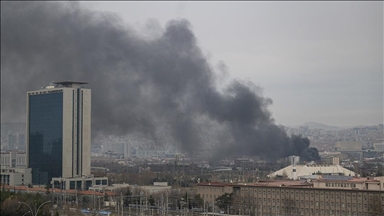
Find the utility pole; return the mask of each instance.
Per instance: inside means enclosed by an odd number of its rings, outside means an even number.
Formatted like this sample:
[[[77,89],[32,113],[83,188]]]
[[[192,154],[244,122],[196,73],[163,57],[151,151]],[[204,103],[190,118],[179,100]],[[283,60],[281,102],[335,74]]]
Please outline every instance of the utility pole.
[[[161,204],[162,210],[162,214],[164,214],[164,207],[163,194],[161,194]]]
[[[148,213],[148,204],[147,197],[147,193],[145,193],[145,201],[146,205],[144,215],[147,211]]]
[[[122,192],[120,192],[120,201],[121,211],[121,215],[123,216],[124,212],[123,214],[124,206],[124,200],[123,202]]]
[[[63,199],[62,192],[63,186],[63,182],[61,178],[60,183],[61,183],[60,186],[60,207],[62,207]]]
[[[168,215],[168,192],[166,192],[166,215]]]
[[[139,211],[140,215],[139,213],[140,216],[142,215],[142,207],[141,209],[142,205],[142,198],[140,195],[140,199],[138,200],[140,200],[139,207]],[[141,196],[141,193],[140,194]]]
[[[205,216],[205,211],[206,213],[205,208],[205,199],[203,199],[203,203],[204,201],[203,206],[203,210]]]

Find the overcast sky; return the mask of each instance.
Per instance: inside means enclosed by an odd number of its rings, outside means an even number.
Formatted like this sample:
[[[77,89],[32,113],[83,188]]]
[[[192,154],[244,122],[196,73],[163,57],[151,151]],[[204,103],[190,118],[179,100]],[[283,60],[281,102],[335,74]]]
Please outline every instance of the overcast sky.
[[[169,20],[185,18],[190,21],[200,47],[213,65],[218,65],[221,61],[226,65],[229,75],[233,78],[252,81],[264,89],[264,96],[271,98],[274,102],[270,107],[277,124],[298,125],[306,122],[313,121],[337,126],[372,125],[383,123],[383,2],[185,2],[81,2],[83,6],[92,10],[117,12],[126,24],[139,30],[148,25],[164,27]]]

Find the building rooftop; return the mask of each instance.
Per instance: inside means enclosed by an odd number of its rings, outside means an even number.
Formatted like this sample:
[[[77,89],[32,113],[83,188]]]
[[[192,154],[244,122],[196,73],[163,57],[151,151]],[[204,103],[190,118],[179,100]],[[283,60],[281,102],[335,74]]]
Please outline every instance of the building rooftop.
[[[88,84],[88,82],[78,81],[73,81],[65,80],[67,81],[62,81],[52,82],[52,84],[56,84],[55,88],[56,87],[76,87],[84,84]]]
[[[335,175],[339,175],[341,174],[345,176],[355,176],[354,172],[343,167],[339,165],[297,165],[296,168],[296,173],[297,177],[312,175],[316,174]],[[293,178],[292,170],[293,172],[293,166],[291,165],[284,168],[270,174],[269,177],[284,176],[285,176],[289,179]]]
[[[72,81],[66,80],[68,81],[63,81],[51,82],[54,84],[60,84],[64,85],[71,84],[88,84],[88,82],[76,81]]]
[[[199,183],[196,185],[201,186],[216,186],[218,187],[233,186],[273,186],[277,187],[284,186],[297,187],[308,186],[312,186],[312,184],[305,181],[293,180],[271,180],[267,181],[261,181],[250,183],[232,183],[234,184],[228,183],[211,182]]]
[[[331,178],[330,178],[331,176],[321,176],[323,177],[318,179],[315,181],[324,182],[347,182],[345,183],[352,182],[380,182],[380,181],[373,178],[368,178],[360,177],[362,178],[357,177],[347,176],[334,176]]]
[[[254,183],[250,183],[238,184],[236,185],[258,186],[279,186],[297,187],[308,186],[312,186],[312,184],[305,181],[291,180],[271,180],[267,181],[259,181]]]
[[[204,183],[199,183],[196,185],[201,186],[215,186],[222,187],[226,186],[230,186],[234,185],[230,183],[214,182],[202,182]]]

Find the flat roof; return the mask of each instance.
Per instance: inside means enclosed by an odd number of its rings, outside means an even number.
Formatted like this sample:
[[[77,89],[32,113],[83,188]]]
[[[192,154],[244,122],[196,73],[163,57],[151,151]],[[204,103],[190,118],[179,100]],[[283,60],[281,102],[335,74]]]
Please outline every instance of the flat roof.
[[[51,82],[54,84],[60,84],[64,85],[73,84],[88,84],[88,82],[78,81],[73,81],[65,80],[67,81],[63,81]]]

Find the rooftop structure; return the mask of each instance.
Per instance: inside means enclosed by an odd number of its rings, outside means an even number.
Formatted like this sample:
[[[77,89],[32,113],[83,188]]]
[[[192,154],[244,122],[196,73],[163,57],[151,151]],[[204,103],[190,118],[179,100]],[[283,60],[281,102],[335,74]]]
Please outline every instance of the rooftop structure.
[[[357,178],[356,177],[348,176],[322,176],[324,177],[314,180],[313,179],[314,188],[322,188],[343,189],[366,190],[371,190],[384,191],[384,176],[380,177]]]
[[[296,165],[296,176],[298,177],[311,175],[315,174],[330,175],[338,175],[351,176],[355,176],[354,172],[344,168],[339,165]],[[288,179],[293,179],[293,166],[291,165],[284,168],[270,174],[269,177],[272,178],[279,176],[285,177]]]
[[[72,88],[74,87],[78,87],[84,84],[88,84],[88,82],[74,81],[60,81],[56,82],[53,82],[51,83],[56,84],[55,88],[60,87],[68,87]]]

